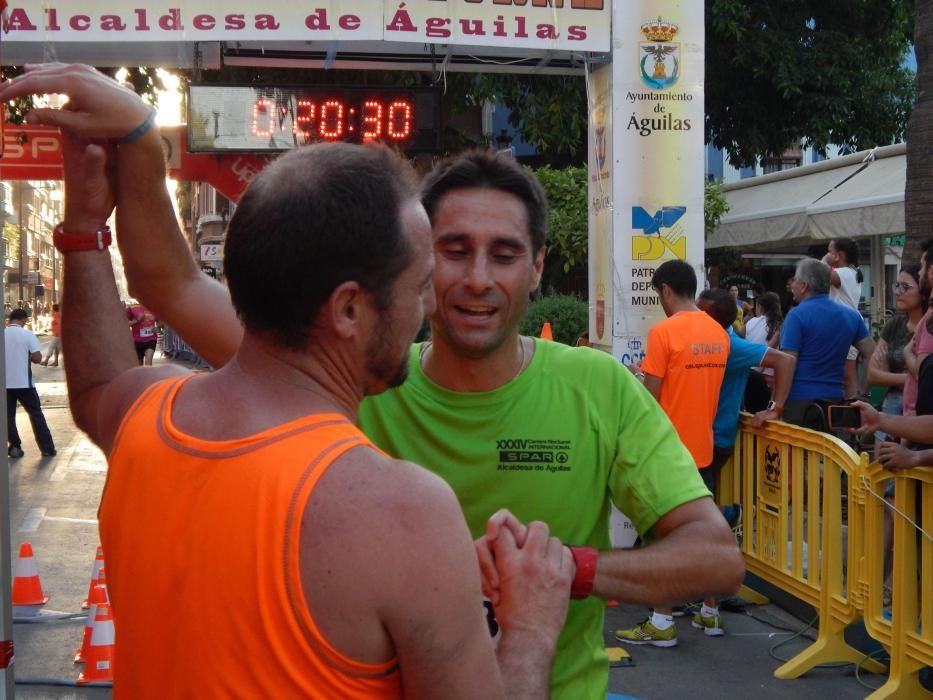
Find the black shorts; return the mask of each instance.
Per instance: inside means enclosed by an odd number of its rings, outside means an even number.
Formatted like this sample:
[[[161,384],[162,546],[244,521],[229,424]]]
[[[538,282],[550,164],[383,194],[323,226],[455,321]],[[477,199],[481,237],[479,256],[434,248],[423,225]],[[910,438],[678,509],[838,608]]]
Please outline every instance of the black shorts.
[[[157,342],[155,339],[150,341],[134,341],[137,356],[140,361],[144,360],[145,353],[149,350],[155,351]]]

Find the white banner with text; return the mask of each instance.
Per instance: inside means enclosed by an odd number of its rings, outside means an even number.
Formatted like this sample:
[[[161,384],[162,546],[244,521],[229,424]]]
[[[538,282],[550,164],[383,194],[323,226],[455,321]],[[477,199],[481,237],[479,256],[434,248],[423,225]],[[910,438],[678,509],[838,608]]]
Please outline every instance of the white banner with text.
[[[35,0],[10,3],[7,8],[9,30],[3,41],[80,42],[311,41],[377,41],[560,50],[605,51],[610,50],[611,0],[382,0],[316,0],[306,3],[257,3],[244,0],[184,0],[138,3],[129,3],[118,0]]]

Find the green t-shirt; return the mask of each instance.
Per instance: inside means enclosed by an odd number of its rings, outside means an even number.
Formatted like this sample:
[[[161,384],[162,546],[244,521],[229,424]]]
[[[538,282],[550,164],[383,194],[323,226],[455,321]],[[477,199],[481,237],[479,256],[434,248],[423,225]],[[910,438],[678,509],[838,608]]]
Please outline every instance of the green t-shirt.
[[[691,457],[658,404],[629,371],[610,355],[588,348],[572,348],[557,343],[535,340],[535,352],[527,369],[509,383],[491,392],[467,393],[444,390],[426,377],[419,363],[420,344],[412,347],[409,378],[404,385],[362,402],[359,426],[374,443],[395,457],[416,462],[445,479],[455,490],[474,538],[484,533],[488,517],[505,506],[523,521],[542,520],[563,543],[609,549],[610,498],[631,520],[642,535],[663,515],[679,505],[709,495]],[[604,700],[607,694],[608,670],[603,637],[604,601],[594,598],[571,602],[567,622],[559,640],[551,681],[552,698],[560,700]]]

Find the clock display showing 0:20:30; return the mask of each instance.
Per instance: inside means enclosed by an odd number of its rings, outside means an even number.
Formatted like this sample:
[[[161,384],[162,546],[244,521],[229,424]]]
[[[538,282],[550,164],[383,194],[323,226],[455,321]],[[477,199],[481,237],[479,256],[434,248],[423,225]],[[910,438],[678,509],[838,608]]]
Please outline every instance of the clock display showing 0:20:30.
[[[409,153],[439,151],[440,145],[439,93],[434,88],[374,86],[258,86],[192,85],[189,89],[188,148],[192,151],[242,151],[263,152],[280,151],[319,141],[383,142]]]
[[[333,98],[317,102],[309,99],[297,99],[292,104],[278,105],[274,99],[262,97],[253,103],[251,126],[253,135],[257,137],[270,137],[291,125],[291,132],[306,142],[318,140],[342,140],[356,133],[361,141],[385,139],[392,142],[404,142],[413,134],[415,107],[410,99],[394,99],[389,104],[380,99],[370,98],[358,103],[348,103],[342,100]]]

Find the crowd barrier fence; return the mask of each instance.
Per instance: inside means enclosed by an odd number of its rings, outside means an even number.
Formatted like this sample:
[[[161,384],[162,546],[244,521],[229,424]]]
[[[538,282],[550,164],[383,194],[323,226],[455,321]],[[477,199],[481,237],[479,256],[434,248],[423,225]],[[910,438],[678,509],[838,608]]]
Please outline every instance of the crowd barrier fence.
[[[814,607],[819,617],[817,641],[775,670],[776,678],[793,679],[822,664],[848,661],[876,673],[887,673],[887,682],[870,696],[872,700],[923,696],[917,672],[933,662],[933,467],[922,467],[891,473],[831,435],[772,420],[760,429],[752,426],[750,416],[743,415],[732,458],[723,470],[718,494],[720,503],[743,503],[742,549],[748,571]],[[843,635],[847,627],[863,619],[867,633],[882,646],[891,659],[887,667],[846,643]],[[885,528],[893,524],[893,543],[890,556],[893,565],[892,604],[887,610],[884,605]],[[883,495],[890,479],[894,479],[894,502],[888,506]]]

